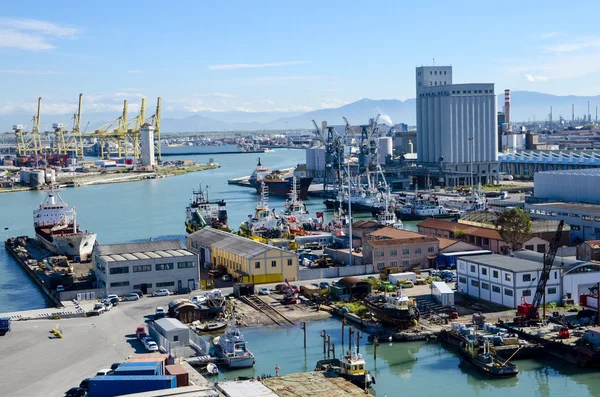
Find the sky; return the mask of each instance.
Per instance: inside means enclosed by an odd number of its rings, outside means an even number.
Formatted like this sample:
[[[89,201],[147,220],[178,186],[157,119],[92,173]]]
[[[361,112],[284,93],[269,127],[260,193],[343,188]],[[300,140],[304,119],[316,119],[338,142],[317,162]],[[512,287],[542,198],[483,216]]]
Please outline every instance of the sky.
[[[597,0],[580,0],[576,6],[557,0],[541,1],[376,1],[200,1],[33,1],[4,1],[0,14],[0,115],[31,113],[35,110],[37,97],[42,95],[44,114],[74,113],[78,95],[84,93],[84,109],[89,112],[121,111],[123,98],[130,101],[130,111],[135,111],[141,97],[146,97],[153,107],[157,96],[163,97],[165,113],[209,111],[300,112],[339,106],[363,98],[404,100],[415,96],[414,68],[425,64],[452,65],[455,82],[494,82],[498,94],[505,89],[535,91],[558,95],[600,95],[600,35],[595,23],[587,15],[598,14]]]

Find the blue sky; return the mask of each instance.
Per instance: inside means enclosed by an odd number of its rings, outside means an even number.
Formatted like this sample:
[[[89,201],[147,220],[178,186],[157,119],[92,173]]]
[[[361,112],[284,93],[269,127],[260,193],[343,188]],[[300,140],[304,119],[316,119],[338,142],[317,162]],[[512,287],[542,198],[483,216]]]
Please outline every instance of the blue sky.
[[[504,89],[537,91],[560,95],[600,95],[600,33],[588,16],[600,10],[596,1],[578,1],[577,6],[557,1],[393,1],[100,1],[56,1],[37,1],[4,2],[0,16],[0,116],[33,111],[37,96],[44,97],[44,113],[70,113],[74,111],[79,93],[83,92],[86,111],[118,111],[124,98],[129,98],[133,110],[143,95],[153,104],[157,96],[163,96],[166,112],[187,111],[305,111],[344,104],[366,97],[374,99],[406,99],[414,96],[414,66],[432,64],[453,64],[455,82],[494,82],[498,93]]]

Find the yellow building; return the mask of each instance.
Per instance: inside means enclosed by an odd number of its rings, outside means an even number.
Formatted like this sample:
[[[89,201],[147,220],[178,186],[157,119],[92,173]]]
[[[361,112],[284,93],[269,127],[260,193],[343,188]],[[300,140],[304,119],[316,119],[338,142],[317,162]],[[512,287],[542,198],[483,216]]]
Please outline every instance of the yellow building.
[[[199,254],[199,262],[200,266],[215,268],[224,266],[232,276],[246,282],[263,283],[281,282],[285,280],[294,281],[298,279],[298,270],[299,258],[296,253],[251,240],[234,234],[207,227],[187,236],[187,245],[188,249]]]

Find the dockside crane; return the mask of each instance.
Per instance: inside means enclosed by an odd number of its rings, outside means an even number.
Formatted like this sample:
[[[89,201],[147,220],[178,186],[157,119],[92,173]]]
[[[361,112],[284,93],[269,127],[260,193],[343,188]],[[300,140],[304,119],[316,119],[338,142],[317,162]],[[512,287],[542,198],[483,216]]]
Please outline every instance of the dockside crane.
[[[40,131],[40,118],[42,97],[38,97],[37,112],[27,125],[14,125],[13,128],[15,135],[16,148],[18,156],[23,156],[32,155],[36,157],[42,152],[41,136]],[[24,131],[31,122],[32,128],[31,132]]]
[[[53,152],[60,154],[68,154],[80,161],[84,159],[84,152],[81,131],[82,98],[83,94],[80,93],[78,103],[78,110],[68,122],[64,124],[60,123],[53,123],[52,128],[55,136]],[[72,119],[73,123],[72,131],[64,130],[64,125],[68,124]]]
[[[558,225],[548,251],[544,256],[543,265],[542,269],[534,297],[531,303],[526,302],[523,297],[522,303],[517,307],[517,316],[515,319],[515,324],[523,326],[535,322],[540,318],[538,310],[541,303],[545,295],[545,290],[560,242],[562,231],[564,226],[564,222],[562,219]]]
[[[330,181],[332,185],[340,184],[341,172],[341,168],[343,168],[344,144],[343,137],[336,133],[335,128],[331,126],[326,126],[326,133],[323,128],[319,128],[315,120],[311,120],[316,130],[314,132],[316,136],[315,140],[324,146],[325,150],[325,167],[324,190]]]

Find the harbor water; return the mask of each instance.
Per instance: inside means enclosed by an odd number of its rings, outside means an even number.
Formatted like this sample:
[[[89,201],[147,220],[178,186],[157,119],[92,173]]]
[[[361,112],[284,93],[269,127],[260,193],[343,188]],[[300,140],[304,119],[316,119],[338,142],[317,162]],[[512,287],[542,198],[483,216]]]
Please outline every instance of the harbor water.
[[[253,213],[257,200],[257,193],[251,188],[227,184],[228,179],[250,175],[256,167],[258,156],[264,166],[273,169],[289,168],[305,162],[305,150],[281,149],[271,152],[256,154],[236,154],[184,156],[180,157],[170,156],[165,160],[188,159],[205,164],[210,157],[220,164],[220,168],[173,177],[125,183],[88,186],[61,190],[61,195],[68,204],[76,208],[78,221],[82,229],[97,233],[99,244],[123,243],[138,240],[173,238],[185,238],[185,208],[191,198],[193,189],[198,189],[200,182],[203,187],[208,186],[210,200],[224,199],[227,204],[230,225],[235,229]],[[9,312],[47,307],[44,296],[5,250],[3,243],[0,248],[0,312]],[[38,208],[45,195],[42,190],[0,194],[0,232],[5,232],[3,237],[25,235],[34,236],[32,211]],[[312,215],[317,211],[326,211],[323,200],[317,197],[306,200],[307,208]],[[272,196],[269,205],[278,212],[283,209],[285,198]],[[356,215],[355,220],[369,215]]]
[[[564,364],[558,360],[516,360],[520,372],[515,379],[493,379],[482,377],[470,368],[460,365],[460,357],[437,342],[381,343],[377,348],[377,359],[373,360],[373,345],[367,342],[367,334],[360,342],[360,352],[366,359],[367,367],[377,380],[371,392],[378,397],[400,397],[409,396],[430,397],[451,396],[461,397],[478,396],[519,397],[600,396],[600,379],[595,372],[589,372]],[[240,376],[274,375],[276,363],[280,368],[280,375],[314,370],[318,360],[323,359],[323,340],[320,336],[321,330],[326,330],[335,346],[336,357],[342,352],[341,337],[341,322],[336,319],[307,322],[307,350],[303,349],[303,332],[300,326],[251,328],[242,329],[248,347],[254,354],[257,361],[254,368],[223,372],[208,379],[215,380],[234,379]],[[348,348],[348,325],[345,329],[345,348]]]

